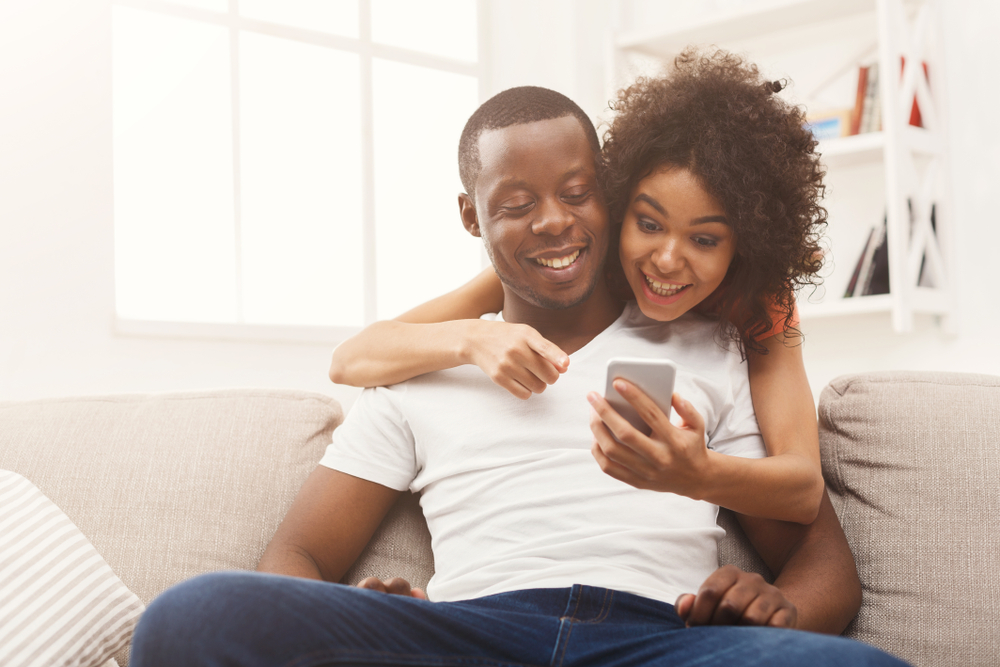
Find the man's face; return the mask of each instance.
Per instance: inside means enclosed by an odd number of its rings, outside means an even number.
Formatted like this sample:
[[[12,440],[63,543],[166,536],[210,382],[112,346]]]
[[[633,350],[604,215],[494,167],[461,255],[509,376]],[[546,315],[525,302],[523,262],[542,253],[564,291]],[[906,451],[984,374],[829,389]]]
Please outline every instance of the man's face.
[[[481,171],[476,185],[474,214],[469,205],[463,206],[463,220],[471,233],[482,237],[491,260],[508,293],[535,306],[551,309],[567,308],[584,302],[592,293],[599,279],[608,248],[609,228],[606,209],[597,185],[594,153],[578,120],[573,115],[483,132],[479,140]]]

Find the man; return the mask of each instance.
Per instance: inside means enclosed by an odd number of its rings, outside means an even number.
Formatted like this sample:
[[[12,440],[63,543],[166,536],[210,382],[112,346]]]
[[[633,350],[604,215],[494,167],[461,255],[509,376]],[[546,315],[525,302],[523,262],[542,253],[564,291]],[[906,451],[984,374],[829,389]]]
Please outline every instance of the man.
[[[462,144],[463,181],[470,192],[460,196],[460,212],[467,231],[482,238],[505,290],[504,320],[529,324],[573,357],[571,369],[543,394],[521,402],[470,366],[429,374],[399,385],[365,391],[337,433],[320,466],[310,476],[261,560],[259,570],[288,577],[243,573],[211,574],[177,586],[152,603],[137,631],[133,651],[134,665],[533,664],[732,664],[893,664],[892,658],[854,641],[785,629],[706,624],[756,624],[840,632],[857,610],[860,592],[850,553],[827,500],[816,523],[807,527],[743,518],[744,527],[778,577],[775,587],[730,567],[715,571],[716,507],[672,494],[638,490],[603,474],[591,456],[586,391],[602,387],[605,360],[613,353],[680,354],[706,337],[696,323],[687,328],[646,322],[612,298],[602,274],[611,232],[596,178],[597,137],[585,113],[563,96],[541,88],[507,90],[484,104],[469,121]],[[370,583],[375,590],[337,585],[403,489],[418,490],[432,536],[436,568],[426,599],[403,582]],[[700,411],[712,414],[710,446],[734,455],[764,455],[747,395],[745,370],[728,368],[699,381],[727,391],[706,391]],[[733,391],[745,395],[742,404],[722,404]]]

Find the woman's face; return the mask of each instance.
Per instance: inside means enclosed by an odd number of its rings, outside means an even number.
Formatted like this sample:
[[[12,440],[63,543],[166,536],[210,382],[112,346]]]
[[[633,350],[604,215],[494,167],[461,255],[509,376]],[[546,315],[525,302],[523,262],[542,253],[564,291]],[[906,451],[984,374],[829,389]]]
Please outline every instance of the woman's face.
[[[663,166],[638,182],[631,195],[622,226],[619,255],[624,272],[641,310],[646,316],[659,321],[671,321],[681,316],[713,293],[723,280],[735,253],[734,235],[721,204],[703,188],[698,178],[687,169]]]

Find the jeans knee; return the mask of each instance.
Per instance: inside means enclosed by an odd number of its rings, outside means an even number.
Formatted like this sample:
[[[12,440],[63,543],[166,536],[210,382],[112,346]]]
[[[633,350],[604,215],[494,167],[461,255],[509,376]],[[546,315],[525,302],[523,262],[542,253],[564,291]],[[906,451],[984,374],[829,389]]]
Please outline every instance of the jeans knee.
[[[197,576],[177,584],[163,592],[152,601],[140,619],[133,638],[131,664],[137,667],[150,667],[156,665],[195,665],[211,651],[211,647],[240,628],[234,628],[230,622],[233,608],[237,609],[251,597],[258,584],[258,575],[247,572],[218,572]]]

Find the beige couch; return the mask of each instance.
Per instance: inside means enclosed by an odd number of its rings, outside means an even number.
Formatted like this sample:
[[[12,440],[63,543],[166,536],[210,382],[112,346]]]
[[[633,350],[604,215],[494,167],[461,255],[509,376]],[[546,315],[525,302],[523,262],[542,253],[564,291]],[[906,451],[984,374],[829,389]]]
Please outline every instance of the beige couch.
[[[252,569],[305,477],[315,465],[343,414],[336,401],[320,394],[280,390],[225,390],[174,394],[106,396],[0,403],[0,468],[23,474],[69,515],[131,591],[147,602],[168,586],[199,573],[228,568]],[[846,634],[879,646],[918,665],[1000,665],[1000,378],[980,375],[892,372],[841,377],[823,391],[819,407],[824,468],[831,495],[853,549],[864,588],[864,607]],[[415,498],[405,496],[395,508],[347,578],[351,583],[368,575],[401,576],[423,585],[432,571],[428,535]],[[721,548],[722,560],[765,572],[732,519],[724,513],[720,520],[730,530]],[[115,657],[127,665],[127,650]]]

